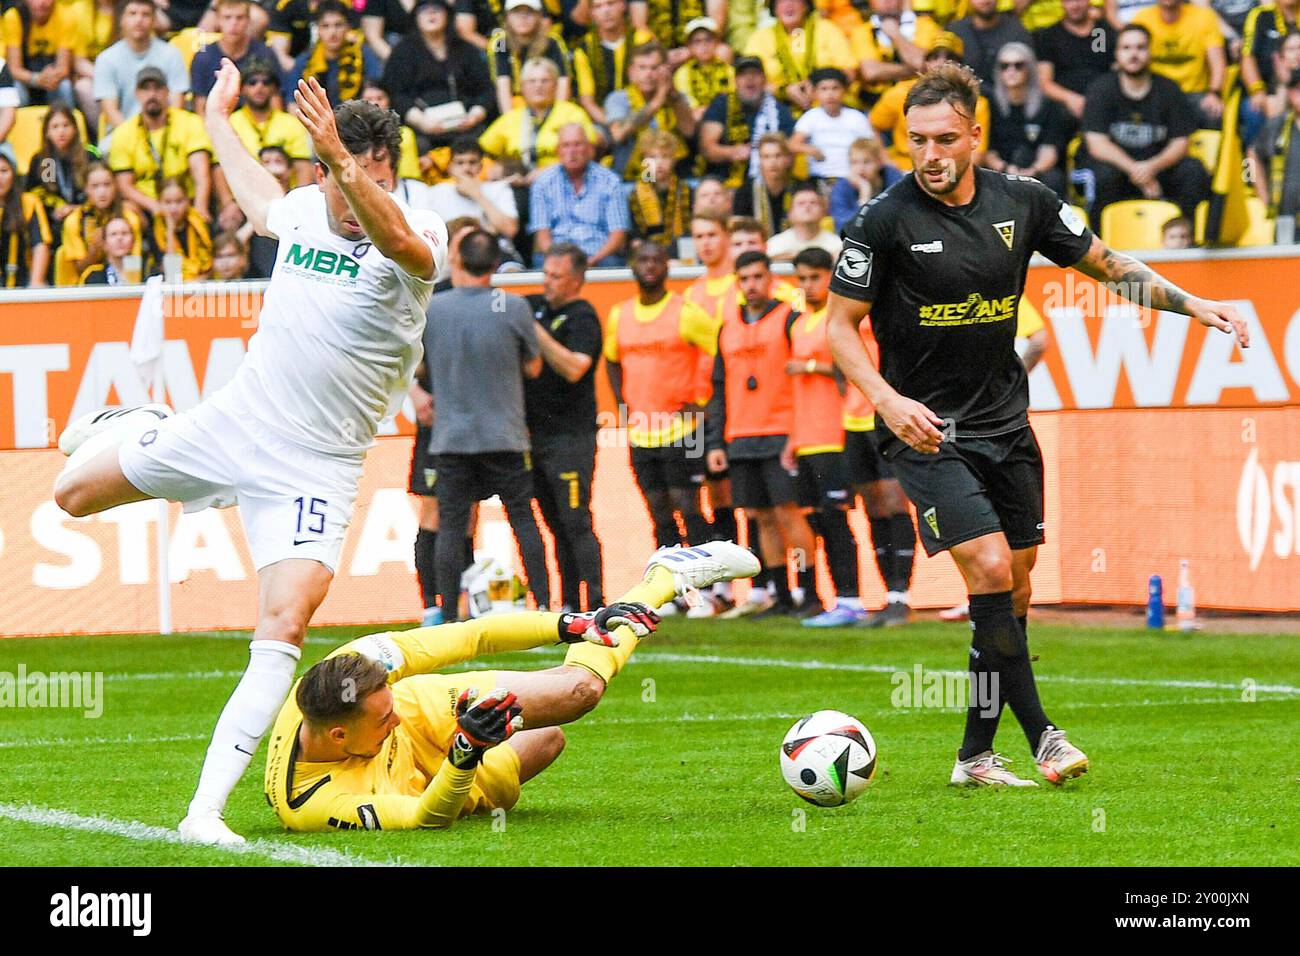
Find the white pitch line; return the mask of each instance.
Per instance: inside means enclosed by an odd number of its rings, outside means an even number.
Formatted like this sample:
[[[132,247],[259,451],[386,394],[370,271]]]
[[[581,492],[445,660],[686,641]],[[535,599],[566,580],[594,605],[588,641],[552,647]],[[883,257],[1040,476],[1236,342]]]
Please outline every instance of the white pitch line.
[[[97,816],[84,816],[66,811],[29,805],[0,804],[0,819],[7,819],[41,826],[103,834],[141,842],[170,844],[192,848],[197,845],[183,842],[177,831],[136,821],[123,821]],[[256,839],[241,845],[205,847],[216,851],[238,855],[260,856],[280,862],[319,867],[393,866],[405,864],[393,860],[375,861],[346,852],[326,848],[288,845],[265,839]]]
[[[646,651],[639,653],[632,659],[633,663],[701,664],[746,667],[762,667],[835,672],[885,674],[912,674],[916,665],[868,664],[775,658],[685,654],[669,652]],[[1035,675],[1039,682],[1121,687],[1125,686],[1149,688],[1222,690],[1242,691],[1243,684],[1190,679],[1146,679],[1107,677],[1086,677],[1046,673]],[[213,680],[242,676],[243,670],[208,670],[183,672],[132,672],[105,674],[106,682],[176,680]],[[1283,684],[1256,684],[1252,689],[1257,693],[1300,695],[1300,687]],[[949,677],[965,677],[966,671],[927,669],[923,673]]]
[[[201,741],[211,739],[208,734],[184,734],[149,737],[130,735],[118,738],[108,737],[84,738],[41,738],[25,740],[0,740],[0,749],[34,749],[69,746],[116,746],[151,745],[163,743]],[[585,718],[580,723],[585,726],[632,725],[669,723],[728,723],[800,718],[804,713],[786,712],[736,714],[692,714],[688,713],[641,717],[604,718],[597,716]],[[1244,704],[1240,697],[1184,698],[1165,700],[1115,701],[1094,703],[1060,702],[1053,704],[1053,710],[1124,709],[1128,708]],[[854,712],[860,717],[877,718],[911,716],[939,711],[954,713],[964,712],[965,707],[945,708],[921,707],[893,707]],[[1285,698],[1255,701],[1259,703],[1277,702]]]
[[[632,662],[692,663],[864,673],[895,674],[912,674],[915,667],[883,664],[878,665],[774,658],[739,657],[716,655],[698,655],[651,651],[634,655]],[[1170,680],[1088,677],[1047,674],[1035,674],[1037,681],[1112,686],[1154,687],[1184,689],[1243,690],[1243,685],[1201,680]],[[1300,687],[1280,684],[1276,685],[1260,685],[1253,686],[1253,691],[1296,695],[1300,695]],[[945,676],[966,676],[966,671],[927,669],[923,673]]]
[[[150,744],[197,741],[210,739],[210,734],[183,734],[146,737],[128,734],[122,737],[99,737],[73,738],[65,737],[4,740],[0,740],[0,749],[20,749],[65,746],[117,746],[139,744]]]

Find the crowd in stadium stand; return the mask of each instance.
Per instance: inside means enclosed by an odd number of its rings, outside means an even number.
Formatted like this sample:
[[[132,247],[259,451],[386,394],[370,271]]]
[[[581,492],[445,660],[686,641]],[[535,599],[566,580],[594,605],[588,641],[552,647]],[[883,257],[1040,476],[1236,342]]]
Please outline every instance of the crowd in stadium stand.
[[[499,238],[506,270],[535,267],[554,243],[576,243],[595,268],[623,265],[636,241],[650,236],[690,262],[689,219],[696,206],[759,221],[774,259],[787,261],[812,244],[837,253],[839,228],[858,207],[910,169],[903,106],[908,88],[928,65],[946,60],[967,63],[983,81],[981,165],[1040,179],[1097,224],[1101,208],[1124,199],[1168,200],[1161,233],[1167,246],[1192,244],[1208,198],[1227,105],[1237,110],[1229,131],[1241,140],[1250,195],[1271,221],[1295,217],[1300,200],[1300,0],[1156,0],[472,0],[139,0],[3,0],[4,61],[0,71],[0,246],[7,287],[135,282],[156,272],[184,280],[265,278],[274,262],[275,242],[252,234],[213,155],[201,118],[217,65],[228,56],[242,71],[244,101],[232,120],[243,142],[287,189],[315,179],[310,143],[290,95],[300,77],[316,77],[334,103],[361,96],[396,111],[404,123],[399,192],[408,203],[454,218],[471,215]]]

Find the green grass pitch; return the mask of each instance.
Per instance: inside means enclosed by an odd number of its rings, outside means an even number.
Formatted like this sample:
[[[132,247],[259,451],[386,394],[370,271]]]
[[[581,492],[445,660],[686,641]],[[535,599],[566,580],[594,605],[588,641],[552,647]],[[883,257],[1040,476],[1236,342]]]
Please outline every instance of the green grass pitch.
[[[1030,627],[1046,710],[1092,758],[1092,772],[1062,789],[971,792],[946,786],[964,718],[954,710],[893,707],[891,672],[963,667],[967,627],[927,622],[884,632],[813,632],[791,624],[670,620],[641,648],[591,716],[566,728],[569,746],[555,766],[524,787],[522,801],[503,820],[469,817],[447,832],[285,834],[260,794],[264,747],[234,794],[226,817],[251,843],[242,854],[178,845],[171,834],[192,791],[210,730],[246,659],[246,634],[0,640],[0,672],[101,671],[105,674],[103,716],[92,720],[72,710],[0,709],[0,865],[260,865],[394,863],[421,865],[990,865],[1295,865],[1300,863],[1300,767],[1293,734],[1300,721],[1300,637],[1277,635],[1178,634],[1042,624]],[[806,806],[785,787],[778,770],[778,743],[795,718],[824,707],[852,712],[872,729],[880,750],[877,777],[861,800],[836,810]],[[997,744],[1023,774],[1034,775],[1026,743],[1008,711]],[[478,665],[529,670],[559,661],[560,649],[495,657]],[[364,629],[316,629],[303,656],[306,665]]]

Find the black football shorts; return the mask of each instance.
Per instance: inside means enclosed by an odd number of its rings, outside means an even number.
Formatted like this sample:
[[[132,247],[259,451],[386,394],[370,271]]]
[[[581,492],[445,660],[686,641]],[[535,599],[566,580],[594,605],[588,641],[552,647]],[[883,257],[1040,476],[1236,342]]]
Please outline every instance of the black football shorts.
[[[923,454],[894,439],[883,450],[906,494],[916,507],[919,536],[927,554],[931,556],[968,540],[999,531],[1004,533],[1011,549],[1018,550],[1044,543],[1044,472],[1040,448],[1029,425],[1012,433],[986,438],[963,438],[942,442],[938,454]]]

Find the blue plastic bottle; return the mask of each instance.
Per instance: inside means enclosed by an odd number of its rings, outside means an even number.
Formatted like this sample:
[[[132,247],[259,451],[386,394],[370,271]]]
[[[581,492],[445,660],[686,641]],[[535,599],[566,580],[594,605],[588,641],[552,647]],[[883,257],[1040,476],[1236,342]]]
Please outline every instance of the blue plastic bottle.
[[[1147,627],[1153,629],[1163,629],[1165,624],[1165,611],[1163,599],[1163,590],[1162,579],[1159,574],[1152,574],[1149,580],[1147,614]]]

